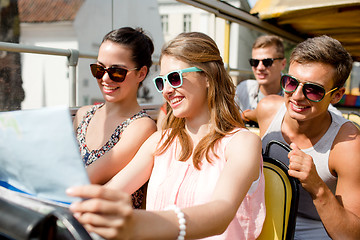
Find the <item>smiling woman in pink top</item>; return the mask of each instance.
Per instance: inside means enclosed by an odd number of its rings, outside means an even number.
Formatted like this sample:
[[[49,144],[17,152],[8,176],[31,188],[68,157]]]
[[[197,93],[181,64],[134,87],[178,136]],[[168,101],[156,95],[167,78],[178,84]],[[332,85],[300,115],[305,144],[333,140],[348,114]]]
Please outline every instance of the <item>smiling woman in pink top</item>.
[[[201,238],[216,239],[255,239],[260,234],[265,216],[264,177],[262,169],[261,142],[258,136],[245,129],[240,114],[234,101],[235,87],[225,68],[216,43],[205,34],[194,32],[190,33],[182,33],[163,47],[160,62],[161,67],[160,76],[154,78],[155,86],[171,107],[167,116],[167,124],[164,129],[153,134],[142,146],[132,161],[105,186],[90,185],[68,189],[68,194],[89,199],[82,202],[73,204],[70,208],[78,219],[90,232],[94,232],[106,238],[147,239],[197,239]],[[149,179],[146,210],[135,210],[130,207],[129,195]]]

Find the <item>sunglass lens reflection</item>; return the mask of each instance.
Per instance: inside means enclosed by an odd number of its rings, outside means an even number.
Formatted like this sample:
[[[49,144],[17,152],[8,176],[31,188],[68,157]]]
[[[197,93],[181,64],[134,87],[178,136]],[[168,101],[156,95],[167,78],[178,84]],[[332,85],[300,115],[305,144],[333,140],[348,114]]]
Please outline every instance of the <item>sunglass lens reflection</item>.
[[[91,66],[90,64],[92,74],[95,78],[99,79],[104,75],[105,71],[106,70],[102,67],[98,65],[94,64],[92,64]]]
[[[176,87],[180,85],[181,83],[181,81],[180,76],[178,72],[173,72],[175,73],[170,73],[167,77],[167,78],[169,82],[172,87]]]
[[[155,79],[155,83],[158,90],[161,91],[162,91],[164,87],[164,83],[162,78],[159,77]]]
[[[310,83],[305,83],[303,86],[303,92],[306,98],[310,100],[315,102],[319,101],[324,97],[325,93],[325,89],[320,86]],[[299,81],[289,76],[284,75],[281,82],[282,84],[282,88],[283,88],[285,92],[290,93],[295,92],[299,84]]]
[[[109,68],[108,71],[110,77],[113,81],[120,82],[124,81],[127,71],[126,69],[120,68]]]
[[[272,66],[273,62],[273,59],[269,58],[267,58],[262,60],[254,59],[250,59],[249,62],[252,67],[257,67],[259,64],[261,60],[262,64],[266,67],[268,67]]]
[[[99,65],[95,64],[91,64],[90,66],[92,74],[95,78],[100,79],[104,76],[105,72],[107,71],[111,80],[117,82],[123,82],[126,76],[127,72],[127,70],[123,68],[119,68],[115,67],[106,69],[103,67]]]
[[[273,64],[273,60],[271,59],[263,59],[262,62],[265,67],[269,67]]]
[[[299,84],[299,82],[295,79],[292,78],[288,76],[283,76],[283,82],[282,80],[283,87],[286,92],[291,92],[295,91]]]
[[[166,78],[171,86],[172,87],[179,87],[181,84],[181,77],[179,73],[177,72],[172,72],[174,73],[169,73],[166,77]],[[163,91],[164,87],[164,79],[161,77],[159,77],[155,79],[155,83],[157,88],[159,91]]]
[[[325,94],[325,90],[321,87],[316,85],[310,84],[305,84],[304,87],[305,94],[308,99],[310,100],[317,101],[321,100],[324,96]]]
[[[250,59],[249,62],[252,67],[257,67],[259,63],[259,60],[255,59]]]

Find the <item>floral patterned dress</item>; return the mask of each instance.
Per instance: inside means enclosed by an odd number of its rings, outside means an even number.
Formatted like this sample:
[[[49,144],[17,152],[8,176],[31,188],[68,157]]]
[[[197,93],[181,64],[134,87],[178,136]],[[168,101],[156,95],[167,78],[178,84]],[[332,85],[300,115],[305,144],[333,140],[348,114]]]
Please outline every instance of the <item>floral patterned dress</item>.
[[[96,111],[105,104],[99,104],[93,106],[85,115],[83,119],[80,123],[77,129],[77,140],[79,144],[80,152],[84,163],[86,167],[97,160],[102,156],[113,148],[117,144],[121,137],[121,134],[130,123],[137,119],[145,117],[151,117],[143,109],[137,113],[130,118],[127,119],[118,126],[113,133],[110,138],[101,148],[93,150],[89,150],[86,144],[86,139],[85,139],[88,126],[90,122]],[[132,194],[133,208],[141,208],[144,197],[145,187],[146,184],[138,190]]]

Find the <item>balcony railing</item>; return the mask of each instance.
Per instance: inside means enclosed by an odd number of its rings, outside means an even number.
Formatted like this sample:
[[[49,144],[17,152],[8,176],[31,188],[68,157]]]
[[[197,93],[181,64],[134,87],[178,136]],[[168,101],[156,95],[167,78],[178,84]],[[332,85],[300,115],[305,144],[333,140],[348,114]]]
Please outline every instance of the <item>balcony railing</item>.
[[[69,97],[70,95],[69,103],[70,107],[78,106],[77,93],[78,86],[78,82],[76,79],[76,66],[77,68],[79,58],[97,59],[97,54],[91,53],[80,52],[75,49],[66,49],[52,48],[36,46],[31,46],[20,44],[4,42],[0,42],[0,51],[18,52],[25,53],[43,54],[46,55],[62,56],[67,57],[69,69],[69,78],[70,82],[69,87]]]

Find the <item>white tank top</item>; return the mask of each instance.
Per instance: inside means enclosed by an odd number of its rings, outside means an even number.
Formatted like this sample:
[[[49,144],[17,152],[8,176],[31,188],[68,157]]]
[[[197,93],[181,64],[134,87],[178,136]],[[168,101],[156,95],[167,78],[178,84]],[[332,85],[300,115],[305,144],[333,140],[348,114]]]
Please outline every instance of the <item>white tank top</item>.
[[[312,147],[301,150],[312,157],[317,170],[318,174],[334,194],[336,189],[337,178],[330,173],[328,163],[330,151],[334,140],[341,126],[349,120],[348,120],[330,111],[332,122],[328,130],[316,144]],[[277,140],[286,143],[281,132],[281,126],[286,110],[285,104],[283,104],[275,116],[266,132],[262,138],[263,152],[267,144],[271,140]],[[309,193],[300,186],[300,192],[298,214],[300,216],[317,220],[321,220],[313,203],[312,199]],[[272,145],[269,154],[272,157],[282,161],[287,165],[289,164],[289,160],[287,157],[288,152],[276,145]]]

